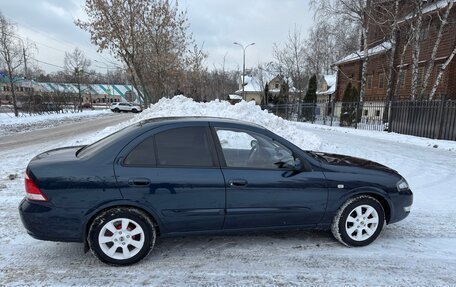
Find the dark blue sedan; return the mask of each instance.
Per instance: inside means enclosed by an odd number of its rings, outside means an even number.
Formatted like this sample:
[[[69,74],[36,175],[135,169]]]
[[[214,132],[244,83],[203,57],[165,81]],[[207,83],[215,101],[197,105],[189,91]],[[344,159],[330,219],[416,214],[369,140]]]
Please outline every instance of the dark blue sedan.
[[[23,224],[32,237],[43,240],[74,242],[84,242],[101,261],[115,265],[128,265],[139,261],[152,250],[157,236],[265,230],[317,228],[331,230],[337,240],[348,246],[366,246],[376,239],[385,225],[404,219],[410,212],[413,196],[405,179],[395,171],[372,161],[347,156],[302,150],[286,140],[260,126],[227,119],[186,117],[182,118],[160,118],[143,121],[121,130],[91,145],[56,149],[41,154],[32,159],[27,168],[25,180],[26,196],[19,208]]]

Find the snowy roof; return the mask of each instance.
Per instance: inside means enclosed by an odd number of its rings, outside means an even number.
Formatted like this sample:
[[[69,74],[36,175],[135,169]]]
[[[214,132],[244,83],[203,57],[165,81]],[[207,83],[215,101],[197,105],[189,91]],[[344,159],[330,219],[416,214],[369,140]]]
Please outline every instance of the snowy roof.
[[[437,2],[431,3],[424,7],[422,12],[423,14],[427,14],[443,8],[447,7],[451,2],[456,3],[456,0],[438,0]],[[415,12],[411,12],[400,21],[397,22],[402,23],[413,18],[416,14]]]
[[[368,50],[368,55],[366,56],[371,56],[384,53],[390,50],[391,48],[391,43],[390,41],[386,41],[376,46],[369,49]],[[343,58],[335,63],[335,65],[338,65],[366,58],[365,54],[364,56],[364,51],[359,50]]]
[[[246,84],[244,87],[244,91],[247,92],[263,92],[265,87],[262,85],[268,84],[272,81],[279,77],[282,81],[283,80],[283,76],[282,75],[278,75],[272,76],[273,75],[269,73],[270,77],[264,78],[263,84],[257,77],[253,76],[245,76],[244,83]],[[289,87],[289,91],[292,92],[298,92],[298,90],[297,89],[293,87],[293,84],[291,78],[287,78],[286,81],[288,81]],[[280,92],[280,88],[270,87],[269,86],[269,91],[273,93],[278,93]],[[242,88],[234,92],[237,94],[242,93]],[[242,81],[242,75],[240,81],[241,83]]]
[[[317,92],[318,95],[327,95],[334,94],[336,90],[337,75],[335,74],[333,75],[325,75],[323,76],[326,83],[328,87],[328,90],[324,91]]]
[[[238,95],[236,95],[230,94],[229,97],[230,100],[242,100],[242,97]]]
[[[244,84],[245,82],[244,91],[247,92],[262,92],[264,89],[258,79],[252,76],[244,76]],[[238,93],[242,92],[242,89],[241,89],[237,91],[235,92]],[[241,77],[241,83],[242,81],[242,75]]]

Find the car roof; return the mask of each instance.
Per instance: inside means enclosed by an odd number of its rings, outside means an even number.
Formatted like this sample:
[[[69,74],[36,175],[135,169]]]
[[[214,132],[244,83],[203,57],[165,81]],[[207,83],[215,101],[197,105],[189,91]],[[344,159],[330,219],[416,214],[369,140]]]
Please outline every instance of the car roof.
[[[159,125],[163,124],[184,123],[211,122],[209,123],[221,123],[238,124],[242,125],[256,128],[265,129],[263,126],[253,123],[239,120],[230,118],[215,117],[201,116],[179,116],[177,117],[162,117],[152,118],[140,121],[140,125]]]

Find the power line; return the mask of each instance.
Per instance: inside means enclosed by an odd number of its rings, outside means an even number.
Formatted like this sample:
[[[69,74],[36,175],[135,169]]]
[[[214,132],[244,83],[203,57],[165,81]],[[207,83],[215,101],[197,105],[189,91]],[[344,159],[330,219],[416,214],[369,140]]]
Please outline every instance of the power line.
[[[24,27],[27,29],[40,34],[56,42],[69,48],[72,50],[77,47],[87,55],[85,56],[91,60],[91,61],[95,61],[92,56],[96,55],[98,57],[111,64],[116,65],[114,62],[105,58],[98,53],[96,53],[92,51],[88,51],[85,49],[67,41],[67,40],[62,39],[58,39],[48,34],[38,30],[26,24],[16,22],[16,24]],[[46,47],[52,49],[66,53],[67,51],[54,47],[48,45],[34,40],[30,40],[35,43]]]

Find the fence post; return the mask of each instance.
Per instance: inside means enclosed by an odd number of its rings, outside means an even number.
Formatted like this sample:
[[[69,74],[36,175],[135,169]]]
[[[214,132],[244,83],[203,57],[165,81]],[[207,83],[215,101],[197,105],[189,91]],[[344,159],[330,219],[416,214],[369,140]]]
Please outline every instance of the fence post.
[[[445,99],[445,94],[442,94],[441,99],[441,101],[439,109],[439,114],[440,119],[439,122],[439,126],[437,136],[436,138],[439,139],[443,138],[442,137],[444,121],[445,117],[444,118],[445,105],[446,97]]]
[[[312,106],[313,104],[312,115],[312,124],[316,123],[315,122],[316,116],[316,108],[317,108],[315,100],[314,99]]]
[[[392,110],[392,101],[390,100],[388,104],[388,133],[391,133],[392,131],[392,114],[391,116]]]
[[[331,111],[331,115],[330,126],[333,126],[334,110],[335,110],[335,103],[334,101],[330,103],[332,107]]]
[[[359,102],[355,103],[355,129],[357,129],[358,123],[358,109],[359,103],[357,103]]]

